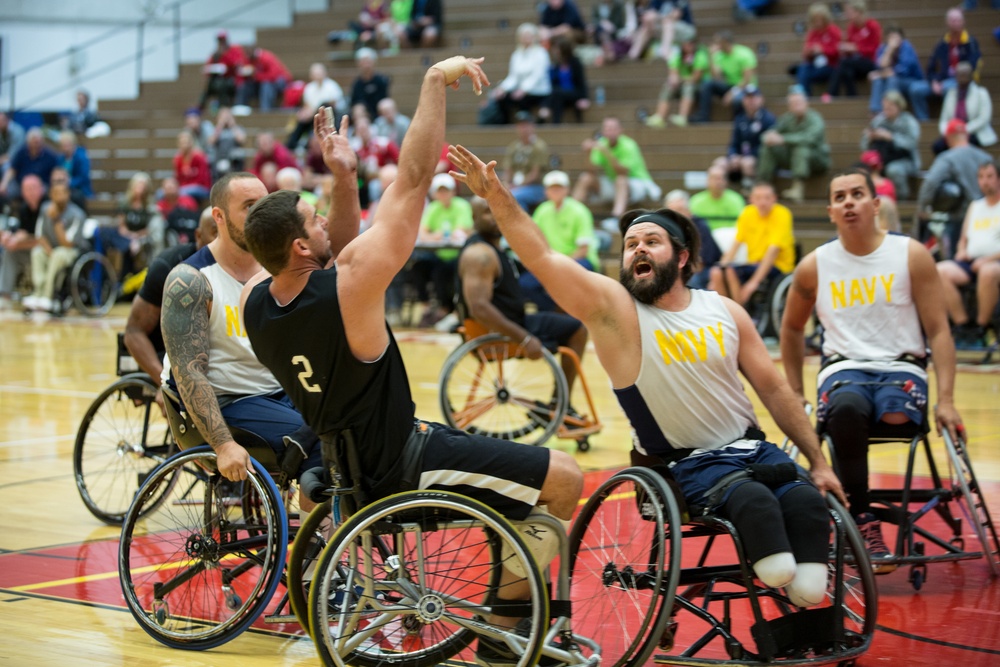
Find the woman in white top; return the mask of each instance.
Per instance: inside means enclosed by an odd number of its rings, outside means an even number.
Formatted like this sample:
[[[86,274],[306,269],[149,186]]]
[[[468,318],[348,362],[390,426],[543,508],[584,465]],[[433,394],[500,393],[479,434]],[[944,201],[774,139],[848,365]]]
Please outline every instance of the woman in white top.
[[[536,25],[529,23],[522,23],[517,30],[518,46],[511,55],[508,76],[495,88],[494,97],[503,112],[506,122],[510,122],[513,113],[519,110],[530,110],[539,106],[551,93],[551,82],[549,76],[550,59],[548,51],[539,44],[539,31]]]
[[[312,128],[315,114],[321,105],[333,107],[336,113],[335,123],[339,126],[340,117],[347,111],[347,102],[342,89],[337,82],[330,78],[324,65],[320,63],[315,63],[310,66],[310,81],[304,88],[300,107],[296,113],[296,125],[286,141],[286,147],[291,150],[295,150],[303,136],[308,136]]]

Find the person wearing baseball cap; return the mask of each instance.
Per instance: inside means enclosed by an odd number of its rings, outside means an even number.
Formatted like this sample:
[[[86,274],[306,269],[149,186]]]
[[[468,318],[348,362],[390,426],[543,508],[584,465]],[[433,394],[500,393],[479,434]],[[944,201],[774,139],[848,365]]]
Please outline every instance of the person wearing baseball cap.
[[[217,44],[216,49],[208,58],[203,68],[204,73],[207,77],[206,86],[198,105],[199,110],[204,110],[205,106],[209,99],[215,97],[219,106],[232,106],[234,102],[241,77],[239,73],[241,68],[246,64],[242,47],[229,44],[228,33],[224,30],[220,30],[216,35]]]

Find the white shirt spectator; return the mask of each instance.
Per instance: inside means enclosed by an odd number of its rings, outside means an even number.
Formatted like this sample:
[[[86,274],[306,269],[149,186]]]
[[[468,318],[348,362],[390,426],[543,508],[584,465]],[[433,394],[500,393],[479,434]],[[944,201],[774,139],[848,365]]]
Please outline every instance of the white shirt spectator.
[[[303,104],[317,110],[321,104],[332,104],[338,112],[342,112],[346,111],[346,100],[342,89],[332,78],[327,78],[319,82],[311,81],[304,87],[302,100]]]
[[[549,76],[550,58],[547,50],[537,44],[526,47],[519,46],[511,55],[508,76],[498,85],[501,89],[509,93],[516,90],[520,90],[529,95],[546,96],[551,94],[551,82]]]

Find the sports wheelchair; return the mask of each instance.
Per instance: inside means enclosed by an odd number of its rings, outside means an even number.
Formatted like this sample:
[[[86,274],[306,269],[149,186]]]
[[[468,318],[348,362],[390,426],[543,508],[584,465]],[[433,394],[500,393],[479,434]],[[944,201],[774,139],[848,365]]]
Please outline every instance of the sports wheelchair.
[[[655,663],[676,665],[849,664],[868,649],[876,624],[877,600],[875,582],[863,540],[848,513],[834,498],[828,498],[831,532],[827,601],[811,609],[797,609],[781,590],[768,588],[756,580],[732,523],[697,508],[687,508],[666,469],[635,466],[614,474],[593,493],[575,522],[570,537],[570,563],[575,624],[585,633],[601,627],[603,664],[618,667],[646,665],[651,656]]]
[[[439,381],[439,400],[445,423],[468,432],[535,445],[542,445],[552,436],[576,440],[580,451],[589,451],[589,437],[600,432],[602,427],[577,354],[569,347],[559,346],[558,353],[576,365],[578,381],[586,399],[588,414],[581,415],[570,408],[566,378],[558,361],[552,353],[543,349],[543,359],[528,360],[519,345],[502,335],[490,332],[474,320],[466,319],[459,331],[465,341],[445,359]]]
[[[907,462],[901,488],[870,489],[871,512],[884,523],[894,524],[897,528],[892,558],[879,560],[884,565],[910,565],[908,579],[914,589],[919,590],[927,577],[927,564],[932,563],[985,558],[992,577],[1000,576],[1000,540],[974,472],[966,443],[961,439],[954,441],[946,430],[942,437],[946,458],[946,466],[942,471],[935,461],[929,438],[929,426],[926,412],[921,426],[910,423],[901,425],[877,424],[870,433],[869,444],[908,443]],[[821,428],[819,433],[829,448],[835,471],[840,474],[835,444],[827,431]],[[921,450],[930,475],[926,481],[919,480],[916,474],[917,452]],[[949,533],[942,537],[931,531],[943,528]],[[976,543],[977,549],[966,549],[966,541]],[[847,384],[834,382],[831,392]]]

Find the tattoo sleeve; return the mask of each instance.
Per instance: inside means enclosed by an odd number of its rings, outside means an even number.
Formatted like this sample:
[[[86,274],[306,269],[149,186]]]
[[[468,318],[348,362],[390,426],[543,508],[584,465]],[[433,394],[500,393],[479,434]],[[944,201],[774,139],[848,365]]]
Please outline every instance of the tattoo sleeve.
[[[231,440],[231,435],[223,419],[220,406],[207,376],[210,350],[209,333],[209,312],[213,297],[210,284],[198,270],[182,263],[169,274],[164,294],[161,321],[163,337],[173,373],[182,399],[197,428],[213,449]]]

